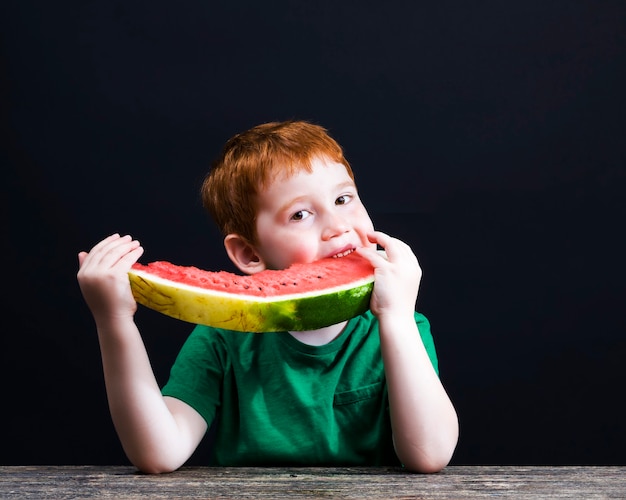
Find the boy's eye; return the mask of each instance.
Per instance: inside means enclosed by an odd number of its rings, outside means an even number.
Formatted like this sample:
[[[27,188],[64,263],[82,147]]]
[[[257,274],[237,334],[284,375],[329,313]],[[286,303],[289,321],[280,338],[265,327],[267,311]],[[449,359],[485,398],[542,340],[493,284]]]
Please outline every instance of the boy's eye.
[[[300,221],[305,219],[311,215],[310,211],[305,210],[301,210],[291,215],[291,220]]]
[[[351,199],[351,195],[343,195],[339,197],[338,197],[335,202],[336,205],[343,205],[349,203],[349,202]]]

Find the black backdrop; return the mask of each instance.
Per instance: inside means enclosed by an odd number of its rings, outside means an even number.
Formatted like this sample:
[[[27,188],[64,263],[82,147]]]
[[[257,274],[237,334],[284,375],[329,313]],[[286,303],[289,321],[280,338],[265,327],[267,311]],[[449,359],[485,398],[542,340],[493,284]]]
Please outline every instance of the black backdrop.
[[[76,283],[76,254],[113,231],[130,232],[146,246],[144,261],[161,259],[212,269],[229,268],[218,235],[200,206],[197,190],[209,163],[228,136],[261,122],[294,117],[324,124],[343,146],[356,172],[362,196],[378,228],[409,242],[425,270],[417,308],[430,318],[440,357],[441,374],[461,417],[461,437],[453,463],[624,464],[625,440],[623,403],[625,340],[624,231],[626,172],[626,8],[621,1],[434,2],[300,1],[255,2],[65,1],[6,0],[0,8],[2,31],[3,254],[9,279],[3,288],[1,349],[3,433],[0,464],[126,463],[108,416],[95,330]],[[137,316],[158,378],[162,382],[190,326],[140,308]],[[206,443],[192,460],[199,464],[205,459]]]

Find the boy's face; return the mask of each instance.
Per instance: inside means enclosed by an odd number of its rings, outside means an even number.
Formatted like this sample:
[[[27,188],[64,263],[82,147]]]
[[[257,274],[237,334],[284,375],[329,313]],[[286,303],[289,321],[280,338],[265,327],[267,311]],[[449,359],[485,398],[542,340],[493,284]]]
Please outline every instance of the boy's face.
[[[289,177],[279,177],[257,195],[258,209],[256,226],[258,239],[255,251],[269,269],[284,269],[295,263],[308,263],[325,257],[340,256],[358,247],[365,246],[376,247],[367,239],[367,234],[373,232],[373,224],[357,193],[355,184],[348,174],[344,165],[330,161],[323,157],[312,160],[312,173],[302,170]]]

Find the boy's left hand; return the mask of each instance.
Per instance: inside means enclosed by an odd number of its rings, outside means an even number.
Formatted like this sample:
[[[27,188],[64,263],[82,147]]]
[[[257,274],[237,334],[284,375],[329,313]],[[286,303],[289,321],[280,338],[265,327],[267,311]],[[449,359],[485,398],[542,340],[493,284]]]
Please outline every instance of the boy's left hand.
[[[422,272],[415,254],[407,244],[382,232],[377,231],[367,236],[370,242],[378,244],[385,250],[386,258],[374,249],[362,247],[357,250],[362,256],[368,259],[375,269],[375,282],[370,304],[371,311],[379,318],[383,316],[414,313]]]

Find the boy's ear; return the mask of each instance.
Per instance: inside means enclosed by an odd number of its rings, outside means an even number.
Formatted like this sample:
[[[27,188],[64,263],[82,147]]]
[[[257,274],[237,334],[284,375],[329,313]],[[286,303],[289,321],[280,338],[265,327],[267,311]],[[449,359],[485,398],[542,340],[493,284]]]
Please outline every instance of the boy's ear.
[[[236,265],[238,269],[247,274],[253,274],[265,270],[266,266],[264,262],[258,254],[252,245],[248,243],[246,239],[236,234],[228,234],[223,241],[228,255],[232,262]]]

